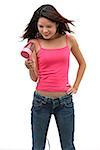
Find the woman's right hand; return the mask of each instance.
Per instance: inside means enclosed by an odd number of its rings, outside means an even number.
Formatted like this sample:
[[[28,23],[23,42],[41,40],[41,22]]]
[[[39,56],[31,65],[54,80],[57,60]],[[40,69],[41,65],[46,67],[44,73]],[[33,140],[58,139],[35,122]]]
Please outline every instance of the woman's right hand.
[[[25,66],[29,69],[33,69],[34,71],[34,64],[35,62],[31,60],[26,60],[25,62]]]

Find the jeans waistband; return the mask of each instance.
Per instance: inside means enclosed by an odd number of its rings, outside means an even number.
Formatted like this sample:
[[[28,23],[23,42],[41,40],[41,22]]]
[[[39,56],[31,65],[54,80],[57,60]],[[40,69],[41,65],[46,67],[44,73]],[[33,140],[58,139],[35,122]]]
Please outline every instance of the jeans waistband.
[[[71,94],[73,93],[67,94],[67,93],[63,96],[61,96],[57,98],[51,98],[47,96],[44,96],[40,95],[36,90],[34,93],[34,97],[38,98],[42,100],[49,101],[57,101],[55,100],[59,101],[58,100],[60,101],[73,95]]]

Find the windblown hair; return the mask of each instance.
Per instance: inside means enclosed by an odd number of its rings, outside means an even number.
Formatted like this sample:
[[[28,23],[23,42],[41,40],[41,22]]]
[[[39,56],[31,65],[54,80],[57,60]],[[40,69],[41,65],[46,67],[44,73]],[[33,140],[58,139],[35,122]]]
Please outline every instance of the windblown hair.
[[[74,24],[72,22],[74,21],[70,20],[69,20],[65,18],[56,10],[54,6],[48,4],[44,4],[46,5],[43,5],[36,10],[33,15],[29,23],[24,31],[24,34],[22,36],[23,40],[26,39],[30,40],[31,39],[36,39],[38,36],[38,31],[37,24],[38,20],[40,17],[44,17],[48,19],[53,22],[56,22],[58,24],[57,31],[57,32],[61,34],[65,34],[66,32],[66,31],[70,33],[74,31],[71,31],[69,25],[70,24],[74,26]]]

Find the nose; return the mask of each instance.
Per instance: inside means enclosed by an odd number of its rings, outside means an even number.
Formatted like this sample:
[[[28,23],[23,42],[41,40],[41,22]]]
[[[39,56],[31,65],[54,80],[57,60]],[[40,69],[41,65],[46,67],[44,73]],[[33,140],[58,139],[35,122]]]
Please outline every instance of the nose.
[[[48,29],[47,28],[43,28],[43,33],[46,33],[44,34],[48,33]]]

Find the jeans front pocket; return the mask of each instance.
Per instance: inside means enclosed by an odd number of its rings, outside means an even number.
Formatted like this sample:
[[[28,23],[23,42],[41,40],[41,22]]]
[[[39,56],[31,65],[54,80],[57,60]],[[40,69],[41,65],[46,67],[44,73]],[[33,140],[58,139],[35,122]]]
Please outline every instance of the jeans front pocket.
[[[37,99],[35,96],[33,99],[31,111],[33,109],[37,110],[41,108],[42,106],[42,100],[41,99]]]
[[[45,108],[47,106],[48,102],[45,98],[39,98],[35,96],[34,96],[32,104],[32,108],[31,111],[34,107],[35,110],[37,110],[41,108]]]
[[[62,106],[69,108],[73,108],[73,102],[72,95],[68,95],[68,97],[64,98],[62,102],[61,103]]]

